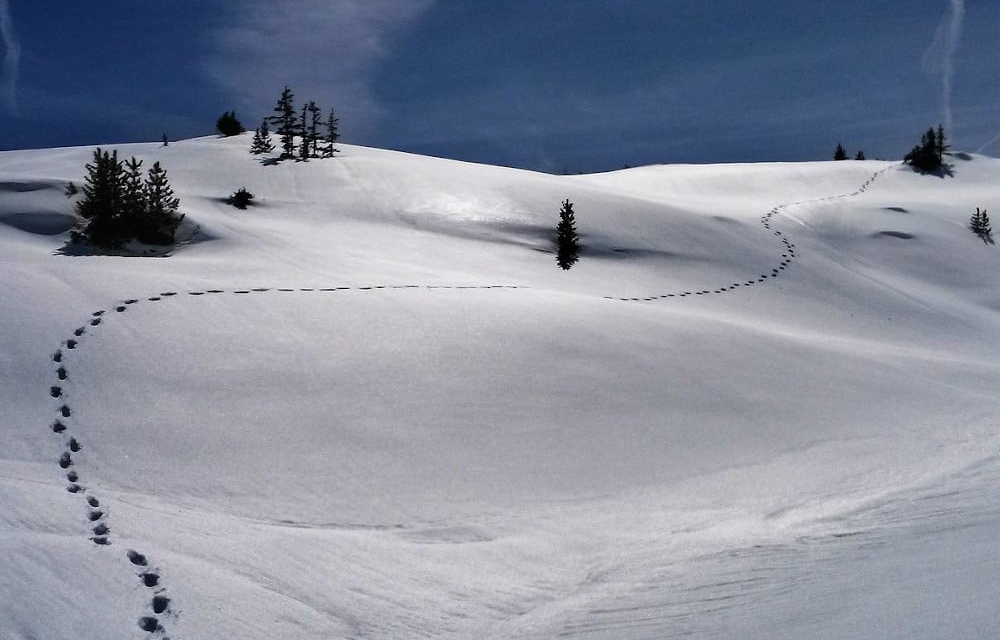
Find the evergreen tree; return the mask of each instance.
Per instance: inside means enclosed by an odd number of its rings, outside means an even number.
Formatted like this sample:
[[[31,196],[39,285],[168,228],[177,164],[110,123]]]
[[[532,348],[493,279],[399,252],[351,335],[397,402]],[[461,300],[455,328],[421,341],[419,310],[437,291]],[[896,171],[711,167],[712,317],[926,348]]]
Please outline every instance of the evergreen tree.
[[[980,210],[977,206],[976,213],[971,216],[970,221],[970,229],[986,243],[993,243],[992,237],[991,222],[986,210]]]
[[[251,145],[251,153],[256,155],[273,152],[275,147],[270,138],[270,133],[266,118],[256,130]]]
[[[331,107],[326,124],[326,133],[324,138],[325,145],[323,151],[323,157],[332,157],[337,150],[334,146],[339,139],[339,118],[337,118],[333,109]]]
[[[922,136],[920,145],[915,146],[904,158],[904,163],[910,164],[913,168],[924,173],[937,171],[943,167],[943,156],[946,149],[943,127],[939,125],[937,132],[931,127]]]
[[[838,143],[835,152],[833,160],[837,161],[846,160],[847,156],[846,150],[844,148],[841,143]]]
[[[146,214],[146,201],[142,170],[142,161],[133,157],[128,161],[124,163],[121,181],[121,215],[123,231],[127,233],[130,240],[141,227],[143,219]]]
[[[149,171],[148,177],[144,184],[144,190],[146,205],[145,214],[136,232],[136,237],[139,241],[149,244],[163,245],[173,243],[175,230],[185,216],[177,214],[179,199],[175,196],[167,178],[166,172],[157,161]]]
[[[82,190],[83,198],[76,204],[76,209],[82,220],[82,230],[72,234],[73,241],[84,241],[101,248],[113,249],[119,247],[130,239],[129,231],[122,223],[122,192],[121,187],[123,172],[122,164],[117,160],[117,152],[109,153],[98,148],[94,152],[93,161],[85,166],[87,174]]]
[[[269,118],[270,122],[276,126],[276,133],[280,136],[281,150],[280,159],[289,159],[295,157],[295,146],[294,137],[296,133],[297,123],[296,111],[294,105],[294,96],[290,89],[286,86],[273,110],[276,114]]]
[[[224,137],[234,136],[245,132],[245,129],[240,121],[236,117],[235,111],[226,111],[218,119],[216,125],[217,132]]]
[[[308,137],[309,143],[309,151],[310,157],[316,158],[320,157],[319,152],[319,141],[320,139],[319,128],[322,123],[321,116],[321,110],[314,102],[310,101],[307,106],[309,117]]]
[[[301,117],[299,122],[300,126],[299,131],[300,136],[299,157],[299,161],[308,161],[311,148],[309,138],[308,104],[303,105]]]
[[[575,216],[572,203],[567,199],[562,203],[562,207],[559,213],[560,220],[556,227],[557,237],[557,264],[564,270],[568,270],[578,261],[580,252],[579,241],[575,226]]]
[[[863,150],[859,150],[856,155],[854,159],[857,161],[862,161],[866,159]]]

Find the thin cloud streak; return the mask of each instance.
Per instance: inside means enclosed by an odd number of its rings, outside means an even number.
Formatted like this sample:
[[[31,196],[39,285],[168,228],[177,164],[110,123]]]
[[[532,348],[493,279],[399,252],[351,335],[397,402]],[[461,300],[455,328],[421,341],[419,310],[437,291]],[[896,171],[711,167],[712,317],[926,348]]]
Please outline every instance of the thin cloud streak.
[[[371,89],[371,76],[377,63],[388,55],[390,38],[418,18],[435,0],[290,0],[281,3],[279,8],[270,0],[256,0],[252,2],[234,2],[229,9],[237,15],[237,24],[212,33],[216,53],[206,62],[206,71],[213,81],[236,100],[248,118],[266,114],[286,84],[295,92],[297,101],[314,100],[324,109],[332,107],[338,111],[347,138],[363,136],[375,127],[380,111]]]
[[[5,78],[4,95],[8,110],[12,113],[17,113],[17,93],[20,64],[20,45],[15,33],[9,7],[8,0],[0,0],[0,37],[3,41],[5,49],[4,64],[4,74]]]
[[[952,89],[954,73],[954,59],[960,40],[965,9],[963,0],[949,0],[949,8],[937,30],[935,37],[930,46],[925,52],[922,61],[923,68],[927,73],[940,76],[942,95],[942,103],[944,126],[949,132],[953,132],[952,101]]]

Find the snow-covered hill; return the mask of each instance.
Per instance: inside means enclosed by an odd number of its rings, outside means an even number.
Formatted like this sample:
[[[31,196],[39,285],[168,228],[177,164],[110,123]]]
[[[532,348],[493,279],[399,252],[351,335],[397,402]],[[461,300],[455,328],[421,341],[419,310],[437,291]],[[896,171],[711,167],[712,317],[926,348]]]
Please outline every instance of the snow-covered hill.
[[[954,177],[921,176],[896,163],[873,162],[647,167],[596,175],[554,176],[344,145],[337,159],[265,166],[248,153],[245,137],[117,147],[120,155],[162,162],[188,216],[182,245],[167,259],[66,255],[73,204],[62,192],[68,181],[81,182],[92,148],[0,152],[0,640],[142,638],[150,633],[171,638],[764,638],[1000,638],[996,604],[1000,586],[1000,290],[995,282],[1000,249],[983,243],[966,228],[974,208],[1000,206],[1000,160],[954,155]],[[568,273],[556,267],[552,242],[560,202],[573,200],[585,253]],[[221,201],[241,186],[257,195],[245,213]]]

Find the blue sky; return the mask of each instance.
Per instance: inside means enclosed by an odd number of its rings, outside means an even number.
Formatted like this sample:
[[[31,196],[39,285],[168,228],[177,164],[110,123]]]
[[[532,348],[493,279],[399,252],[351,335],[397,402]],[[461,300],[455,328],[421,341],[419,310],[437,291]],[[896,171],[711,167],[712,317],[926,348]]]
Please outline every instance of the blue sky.
[[[211,134],[217,115],[232,108],[250,129],[268,112],[286,83],[298,97],[338,110],[345,142],[556,172],[592,171],[659,162],[709,162],[828,159],[839,140],[852,153],[862,147],[868,157],[900,158],[928,126],[950,121],[954,147],[975,152],[1000,134],[1000,3],[995,0],[841,0],[833,3],[780,0],[286,0],[173,0],[157,3],[0,0],[0,51],[4,56],[0,106],[0,149],[119,143]],[[984,150],[1000,156],[1000,140]]]

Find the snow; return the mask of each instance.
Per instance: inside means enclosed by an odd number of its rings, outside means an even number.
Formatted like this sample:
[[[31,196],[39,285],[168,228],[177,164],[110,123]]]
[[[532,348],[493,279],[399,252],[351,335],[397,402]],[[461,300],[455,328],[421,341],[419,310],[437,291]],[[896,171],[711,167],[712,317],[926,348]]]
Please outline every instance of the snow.
[[[953,155],[953,177],[921,176],[896,163],[869,161],[647,167],[587,176],[554,176],[346,145],[336,159],[266,166],[247,153],[249,137],[118,146],[119,156],[162,162],[187,216],[183,243],[168,257],[92,256],[63,250],[74,205],[62,192],[69,180],[79,185],[92,148],[0,152],[0,581],[0,639],[145,637],[144,617],[170,638],[514,638],[919,638],[1000,636],[1000,528],[998,411],[1000,294],[993,279],[1000,253],[966,228],[972,211],[1000,201],[1000,159]],[[558,270],[551,242],[560,202],[573,200],[585,250],[572,271]],[[257,195],[245,213],[222,203],[241,186]],[[92,542],[99,524],[108,526],[107,545]],[[153,611],[153,596],[170,598],[165,611]]]

